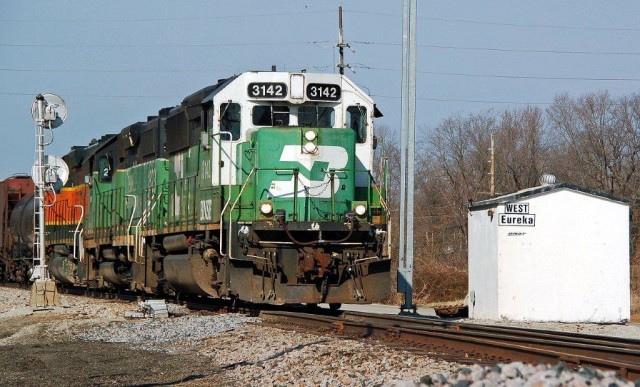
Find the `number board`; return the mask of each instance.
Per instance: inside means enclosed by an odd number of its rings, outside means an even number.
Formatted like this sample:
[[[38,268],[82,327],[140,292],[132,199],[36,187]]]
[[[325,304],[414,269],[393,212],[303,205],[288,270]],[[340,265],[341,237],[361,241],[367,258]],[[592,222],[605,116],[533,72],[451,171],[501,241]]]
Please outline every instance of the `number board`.
[[[287,85],[284,83],[260,82],[256,83],[250,83],[248,86],[248,93],[249,97],[256,98],[285,98],[287,95]]]
[[[333,84],[329,84],[309,83],[306,88],[306,95],[309,100],[315,100],[336,101],[340,100],[341,96],[341,89],[339,85]]]

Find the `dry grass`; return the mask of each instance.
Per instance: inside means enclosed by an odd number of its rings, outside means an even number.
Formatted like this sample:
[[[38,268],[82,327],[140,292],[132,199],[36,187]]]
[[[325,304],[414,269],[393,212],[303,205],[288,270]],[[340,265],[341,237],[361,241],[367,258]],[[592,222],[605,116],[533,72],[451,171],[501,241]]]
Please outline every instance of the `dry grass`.
[[[633,322],[640,322],[640,266],[637,263],[631,265],[631,316],[630,320]],[[639,260],[636,253],[633,259],[636,262]]]
[[[640,322],[640,296],[637,294],[632,294],[631,312],[631,316],[630,321],[633,322]]]
[[[416,260],[414,280],[414,296],[416,304],[429,304],[437,302],[452,302],[465,298],[468,291],[468,272],[466,268],[461,268],[441,262],[430,262],[430,264],[422,265],[420,261]]]

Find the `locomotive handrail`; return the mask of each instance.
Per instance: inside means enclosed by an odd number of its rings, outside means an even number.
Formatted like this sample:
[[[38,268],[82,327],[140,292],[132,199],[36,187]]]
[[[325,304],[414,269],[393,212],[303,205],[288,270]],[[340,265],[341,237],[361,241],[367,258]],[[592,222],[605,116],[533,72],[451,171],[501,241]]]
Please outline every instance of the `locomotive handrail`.
[[[49,184],[51,185],[51,192],[53,195],[53,199],[52,203],[48,204],[44,204],[43,202],[43,207],[48,208],[52,207],[56,204],[57,200],[57,196],[55,191],[53,188],[53,184]]]
[[[139,251],[140,229],[141,223],[146,222],[147,218],[151,214],[163,193],[164,191],[160,190],[155,201],[153,203],[150,208],[143,212],[141,216],[136,225],[136,231],[134,243],[134,251],[136,254],[133,261],[137,261],[138,255],[141,255]],[[153,200],[153,195],[152,198]]]
[[[79,233],[78,238],[78,245],[80,252],[80,257],[77,258],[81,261],[79,262],[84,262],[84,253],[85,255],[83,241],[82,236],[84,232],[84,228],[82,228]]]
[[[229,182],[228,187],[229,196],[220,214],[221,223],[220,227],[222,231],[222,220],[224,212],[224,208],[226,208],[230,202],[231,198],[231,189],[232,183],[231,179],[232,175],[232,167],[234,164],[232,160],[233,152],[234,147],[232,143],[233,139],[231,132],[222,131],[218,131],[218,133],[211,133],[211,139],[219,135],[222,141],[222,135],[226,135],[230,138],[226,141],[228,141],[230,145],[229,164],[229,174],[228,178]],[[222,187],[222,143],[218,142],[218,186]],[[220,124],[221,117],[218,120],[218,124]],[[229,104],[232,102],[229,100]]]
[[[75,259],[79,259],[76,255],[77,252],[76,247],[76,237],[79,236],[80,231],[79,230],[82,224],[83,219],[84,215],[84,207],[81,205],[76,204],[74,207],[77,208],[79,207],[81,211],[80,219],[79,220],[73,235],[73,256]],[[78,240],[79,242],[79,237]]]
[[[126,235],[127,245],[127,260],[130,261],[130,248],[129,244],[131,227],[132,227],[134,217],[135,217],[137,206],[137,196],[128,194],[124,196],[127,198],[132,197],[134,200],[134,204],[130,220],[128,226]],[[134,249],[135,247],[135,240],[134,242]]]
[[[240,199],[244,190],[249,182],[256,169],[257,168],[252,168],[250,172],[240,190],[234,202],[229,211],[230,216],[229,217],[228,242],[228,254],[230,259],[233,259],[231,252],[231,227],[232,219],[231,214],[237,203]],[[227,206],[226,204],[221,213],[220,220],[220,251],[223,256],[224,253],[222,249],[223,241],[222,237],[223,229],[223,223],[224,221],[223,216]],[[228,203],[230,200],[230,191],[229,194],[229,198]]]

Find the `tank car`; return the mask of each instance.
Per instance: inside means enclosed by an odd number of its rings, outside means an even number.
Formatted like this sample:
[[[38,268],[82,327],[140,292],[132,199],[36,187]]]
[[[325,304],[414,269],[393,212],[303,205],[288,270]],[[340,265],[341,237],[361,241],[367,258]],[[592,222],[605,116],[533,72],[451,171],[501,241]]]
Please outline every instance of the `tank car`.
[[[58,281],[94,287],[110,287],[156,293],[211,297],[229,297],[257,303],[370,303],[386,298],[390,290],[390,260],[386,250],[386,190],[384,173],[374,173],[373,156],[375,147],[374,118],[381,115],[370,97],[345,76],[334,74],[275,72],[247,72],[217,82],[184,98],[180,105],[163,109],[145,121],[128,125],[116,135],[108,135],[88,147],[76,147],[67,157],[77,175],[58,199],[61,209],[46,219],[54,242],[50,249],[51,272]],[[82,216],[70,208],[82,208]]]
[[[18,216],[30,207],[33,208],[33,197],[34,185],[32,180],[27,175],[15,175],[0,182],[0,281],[7,282],[26,282],[28,278],[28,272],[31,266],[33,238],[33,212],[30,218]]]

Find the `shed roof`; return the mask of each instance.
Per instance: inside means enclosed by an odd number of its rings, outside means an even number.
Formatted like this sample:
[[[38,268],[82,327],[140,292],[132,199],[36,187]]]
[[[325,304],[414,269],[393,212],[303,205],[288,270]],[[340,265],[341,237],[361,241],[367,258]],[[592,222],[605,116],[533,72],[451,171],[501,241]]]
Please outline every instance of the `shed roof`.
[[[630,201],[629,199],[619,197],[603,192],[567,183],[558,183],[530,188],[513,193],[489,199],[471,203],[469,206],[469,210],[478,210],[522,199],[524,198],[536,196],[541,194],[564,189],[573,191],[608,200],[618,202],[624,205],[629,205]]]

